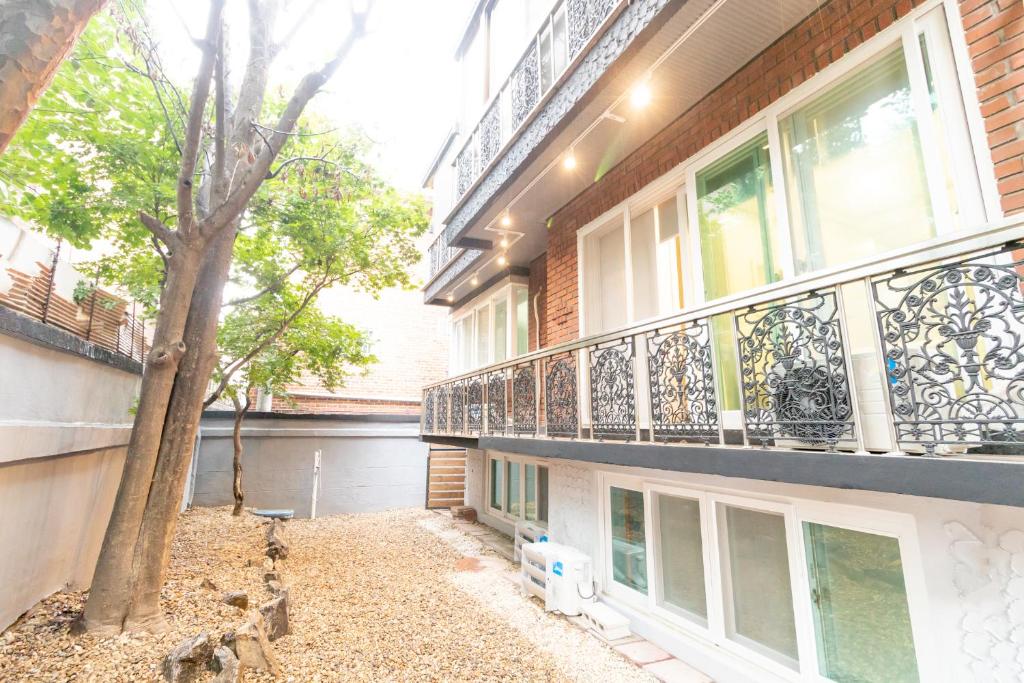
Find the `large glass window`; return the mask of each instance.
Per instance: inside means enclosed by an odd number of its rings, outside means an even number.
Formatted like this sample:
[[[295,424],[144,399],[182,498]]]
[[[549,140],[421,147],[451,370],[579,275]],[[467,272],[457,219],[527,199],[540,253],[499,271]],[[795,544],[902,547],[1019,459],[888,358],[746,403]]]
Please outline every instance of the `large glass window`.
[[[547,524],[548,518],[548,468],[520,457],[498,454],[489,457],[490,485],[490,506],[493,510],[502,512],[508,517]]]
[[[529,317],[530,313],[529,308],[529,296],[528,289],[524,287],[520,287],[515,290],[516,355],[521,355],[528,352],[528,343]]]
[[[502,495],[503,489],[502,485],[503,479],[503,462],[499,459],[492,459],[490,462],[490,507],[497,510],[502,509]]]
[[[915,683],[919,678],[898,539],[815,523],[804,523],[803,527],[820,674],[833,681],[884,681],[888,683]]]
[[[610,223],[599,228],[586,236],[584,244],[586,301],[585,319],[586,333],[593,334],[623,326],[628,320],[626,289],[626,256],[623,218],[620,216]]]
[[[718,526],[723,545],[722,558],[723,589],[726,605],[726,630],[729,637],[796,670],[798,653],[784,515],[719,504],[719,516],[725,520]]]
[[[508,461],[507,466],[506,512],[513,517],[521,517],[521,491],[520,466],[518,462]]]
[[[633,320],[640,320],[656,316],[658,312],[657,261],[655,231],[655,209],[650,209],[634,217],[630,220],[630,253],[633,284]]]
[[[777,263],[781,250],[774,230],[772,184],[767,135],[762,135],[696,175],[700,239],[706,299],[713,299],[780,280],[783,274]]]
[[[902,49],[897,48],[838,84],[781,122],[784,157],[786,165],[789,209],[796,273],[806,273],[929,239],[936,234],[907,67]]]
[[[494,301],[494,362],[499,362],[504,361],[507,357],[508,304],[506,298],[502,298]]]
[[[613,579],[618,583],[645,594],[647,593],[646,544],[644,513],[644,498],[642,492],[616,487],[610,487],[610,500]]]
[[[707,626],[707,602],[705,584],[700,507],[699,501],[670,495],[657,494],[655,499],[657,514],[660,594],[662,605],[702,625]]]
[[[527,285],[514,283],[488,293],[484,304],[474,303],[469,311],[455,320],[453,332],[453,354],[452,373],[459,373],[468,371],[496,362],[509,359],[509,329],[514,325],[515,333],[513,340],[516,355],[526,352],[528,302]]]

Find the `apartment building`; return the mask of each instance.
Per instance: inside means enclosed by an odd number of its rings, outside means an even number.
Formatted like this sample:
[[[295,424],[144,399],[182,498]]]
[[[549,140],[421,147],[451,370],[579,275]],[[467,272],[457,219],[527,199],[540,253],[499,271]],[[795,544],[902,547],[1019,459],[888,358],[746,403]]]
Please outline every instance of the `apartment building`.
[[[437,201],[425,303],[450,308],[450,378],[423,388],[422,440],[468,447],[466,500],[486,523],[509,532],[518,520],[546,525],[551,537],[592,557],[598,598],[628,617],[634,631],[720,681],[1024,681],[1024,149],[1024,4],[1017,0],[480,0],[455,51],[464,84],[455,123],[426,174]]]

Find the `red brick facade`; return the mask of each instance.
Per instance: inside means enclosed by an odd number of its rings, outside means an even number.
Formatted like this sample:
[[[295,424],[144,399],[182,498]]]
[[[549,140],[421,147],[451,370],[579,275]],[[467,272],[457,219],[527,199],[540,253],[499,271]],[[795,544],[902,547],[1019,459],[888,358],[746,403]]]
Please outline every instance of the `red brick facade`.
[[[291,394],[287,399],[277,396],[273,397],[272,411],[280,413],[354,414],[372,414],[417,415],[420,411],[420,400],[413,400],[363,399],[340,396]]]
[[[577,230],[752,117],[833,62],[922,4],[920,0],[832,0],[808,17],[556,213],[552,218],[545,261],[544,323],[541,332],[542,347],[552,345],[578,337]],[[960,9],[978,89],[978,96],[995,167],[1003,209],[1007,214],[1024,210],[1024,4],[1021,0],[961,0]]]

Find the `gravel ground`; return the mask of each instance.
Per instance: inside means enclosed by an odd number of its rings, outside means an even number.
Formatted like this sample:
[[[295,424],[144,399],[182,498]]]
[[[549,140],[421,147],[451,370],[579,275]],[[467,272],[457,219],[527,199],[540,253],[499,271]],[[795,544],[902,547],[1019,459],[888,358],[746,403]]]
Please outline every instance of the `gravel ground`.
[[[493,681],[502,680],[651,681],[655,680],[562,618],[544,613],[537,602],[523,598],[509,578],[515,567],[485,549],[443,517],[420,509],[287,522],[286,528],[292,548],[283,573],[291,596],[291,634],[273,643],[287,681]],[[69,624],[81,610],[84,594],[64,592],[46,599],[0,637],[0,681],[160,681],[160,661],[177,643],[206,629],[215,638],[244,621],[244,611],[221,603],[220,592],[246,590],[254,607],[270,597],[262,583],[263,528],[260,520],[248,515],[233,519],[228,508],[193,510],[181,516],[163,598],[171,631],[157,636],[143,634],[107,639],[69,635]],[[272,681],[267,674],[246,669],[244,681]],[[200,587],[205,578],[215,583],[217,591]]]

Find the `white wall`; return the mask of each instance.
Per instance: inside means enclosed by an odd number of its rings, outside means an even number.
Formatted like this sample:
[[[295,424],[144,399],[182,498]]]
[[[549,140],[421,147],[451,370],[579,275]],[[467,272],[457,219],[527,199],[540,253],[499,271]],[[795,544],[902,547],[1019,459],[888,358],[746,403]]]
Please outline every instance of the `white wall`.
[[[0,508],[0,630],[41,599],[62,588],[83,589],[89,585],[120,477],[131,423],[130,408],[138,391],[139,375],[73,354],[50,349],[0,332]]]
[[[550,531],[554,539],[585,551],[594,559],[596,573],[601,577],[599,491],[601,473],[639,477],[649,481],[768,499],[789,498],[865,508],[868,516],[873,510],[909,514],[916,529],[919,558],[905,558],[905,567],[919,561],[923,579],[927,655],[938,660],[936,670],[949,677],[927,680],[1016,682],[1024,680],[1024,509],[890,494],[846,490],[585,463],[550,459]],[[623,603],[610,601],[630,614],[634,630],[701,669],[721,683],[752,680],[750,669],[734,668],[735,657],[723,657],[719,649],[642,610],[636,612]],[[479,454],[480,467],[467,470],[467,503],[483,511],[484,457]],[[489,515],[481,515],[482,522],[493,522]]]

